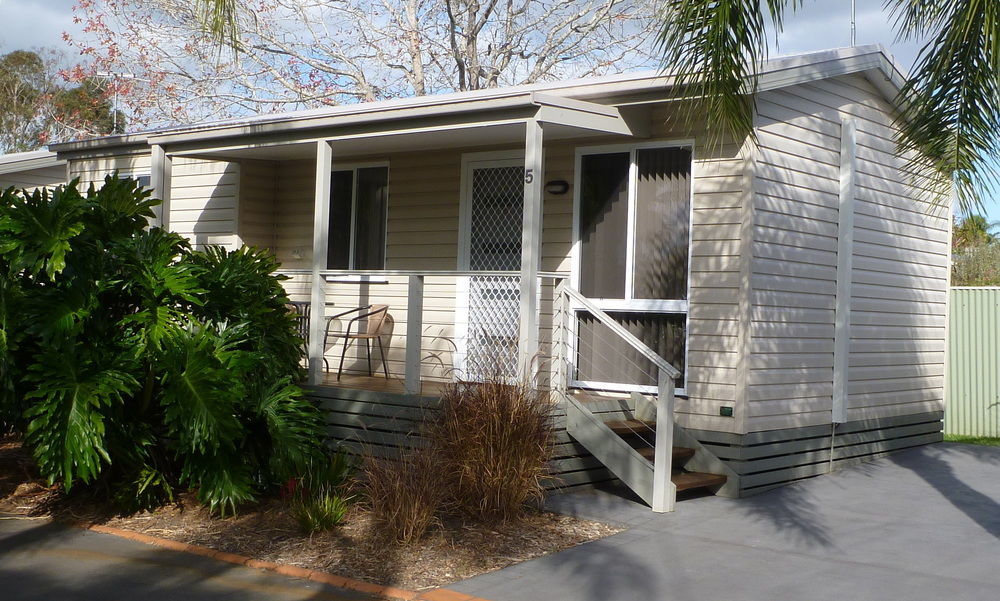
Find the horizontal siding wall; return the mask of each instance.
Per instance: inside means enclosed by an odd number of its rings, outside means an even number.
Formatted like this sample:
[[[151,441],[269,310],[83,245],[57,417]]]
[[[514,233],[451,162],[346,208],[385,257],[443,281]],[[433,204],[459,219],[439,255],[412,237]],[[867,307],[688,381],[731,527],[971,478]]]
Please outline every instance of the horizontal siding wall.
[[[98,187],[103,184],[105,177],[117,171],[121,175],[149,175],[151,170],[151,158],[149,154],[145,153],[85,159],[70,159],[69,164],[70,179],[80,179],[80,187],[85,190],[91,183]]]
[[[275,222],[276,216],[275,203],[279,163],[271,161],[247,161],[240,162],[237,232],[239,242],[260,248],[274,250],[275,246]]]
[[[178,157],[173,160],[169,228],[173,231],[187,237],[197,249],[209,245],[222,245],[232,249],[239,245],[239,239],[237,235],[240,164],[234,162],[212,161],[194,158]]]
[[[848,421],[938,411],[943,408],[944,325],[948,253],[948,212],[918,200],[920,194],[906,184],[895,150],[890,106],[864,78],[852,75],[763,93],[758,101],[759,147],[754,176],[754,216],[752,269],[751,352],[748,361],[748,432],[831,423],[834,322],[836,303],[841,118],[850,117],[857,121],[857,186],[855,208],[848,386]]]
[[[67,169],[65,165],[57,165],[55,166],[4,174],[0,174],[0,191],[12,187],[33,191],[39,188],[52,188],[67,183]]]
[[[948,359],[949,368],[947,380],[947,408],[945,414],[945,433],[955,435],[1000,437],[1000,288],[953,288],[951,292]]]
[[[170,229],[188,238],[197,249],[212,244],[219,244],[231,248],[239,246],[237,200],[239,196],[239,163],[215,161],[186,157],[175,157],[173,161],[171,185],[171,200]],[[99,187],[106,177],[117,171],[121,175],[149,175],[151,171],[151,159],[149,154],[129,154],[118,156],[74,160],[70,160],[70,176],[81,180],[81,187],[85,188],[92,183]]]

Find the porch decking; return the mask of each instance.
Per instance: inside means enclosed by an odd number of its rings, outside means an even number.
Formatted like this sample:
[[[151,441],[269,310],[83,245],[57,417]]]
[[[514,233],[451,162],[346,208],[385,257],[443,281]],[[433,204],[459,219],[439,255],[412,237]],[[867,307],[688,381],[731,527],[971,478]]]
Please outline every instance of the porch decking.
[[[333,388],[369,391],[379,393],[406,394],[405,383],[402,379],[394,378],[386,378],[380,375],[373,376],[350,374],[345,374],[338,380],[336,372],[323,372],[319,386]],[[448,384],[438,381],[420,381],[420,396],[440,396]]]

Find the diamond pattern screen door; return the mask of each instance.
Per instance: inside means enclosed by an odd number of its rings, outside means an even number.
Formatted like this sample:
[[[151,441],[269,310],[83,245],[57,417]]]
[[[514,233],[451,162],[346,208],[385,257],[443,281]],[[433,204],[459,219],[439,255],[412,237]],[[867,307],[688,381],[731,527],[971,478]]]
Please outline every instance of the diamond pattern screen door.
[[[470,271],[520,271],[524,188],[524,167],[521,158],[467,163],[464,226],[465,230],[464,267]],[[458,327],[459,333],[460,378],[472,381],[480,381],[491,376],[507,379],[516,377],[519,330],[520,278],[515,275],[470,276],[463,290],[459,291],[458,303],[461,307]]]

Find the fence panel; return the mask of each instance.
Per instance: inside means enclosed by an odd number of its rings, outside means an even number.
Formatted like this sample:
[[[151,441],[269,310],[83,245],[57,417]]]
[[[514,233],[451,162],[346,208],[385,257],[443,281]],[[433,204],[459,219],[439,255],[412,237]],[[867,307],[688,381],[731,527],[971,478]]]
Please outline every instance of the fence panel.
[[[949,369],[947,381],[945,421],[945,434],[1000,437],[1000,287],[956,287],[951,289],[949,330]]]

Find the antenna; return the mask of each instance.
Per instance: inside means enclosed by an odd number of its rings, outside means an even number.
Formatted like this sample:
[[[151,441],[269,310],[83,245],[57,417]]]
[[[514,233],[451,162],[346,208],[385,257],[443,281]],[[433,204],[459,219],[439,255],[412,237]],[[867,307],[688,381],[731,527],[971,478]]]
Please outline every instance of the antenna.
[[[854,46],[856,45],[856,0],[851,0],[851,45]]]

